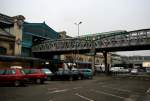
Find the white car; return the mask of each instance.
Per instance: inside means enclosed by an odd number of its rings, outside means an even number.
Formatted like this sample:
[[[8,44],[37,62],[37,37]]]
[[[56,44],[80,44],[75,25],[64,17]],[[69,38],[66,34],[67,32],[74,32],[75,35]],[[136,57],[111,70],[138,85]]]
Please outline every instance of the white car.
[[[110,71],[113,72],[129,72],[129,69],[125,69],[124,67],[111,67]]]
[[[135,68],[131,70],[131,74],[138,74],[138,69]]]

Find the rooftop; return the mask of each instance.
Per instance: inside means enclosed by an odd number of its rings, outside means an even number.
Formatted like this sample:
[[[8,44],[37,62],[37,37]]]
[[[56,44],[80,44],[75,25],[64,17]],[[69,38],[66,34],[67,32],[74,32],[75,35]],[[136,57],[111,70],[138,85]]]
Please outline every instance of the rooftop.
[[[37,36],[46,37],[44,38],[54,39],[58,38],[59,35],[60,34],[48,26],[45,22],[41,23],[31,23],[25,22],[23,25],[23,33],[26,33],[31,34]]]

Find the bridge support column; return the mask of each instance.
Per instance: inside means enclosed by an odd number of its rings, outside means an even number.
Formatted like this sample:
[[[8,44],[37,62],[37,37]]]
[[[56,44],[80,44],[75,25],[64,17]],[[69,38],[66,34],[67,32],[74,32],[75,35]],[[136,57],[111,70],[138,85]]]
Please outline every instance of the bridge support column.
[[[110,74],[108,62],[107,64],[107,52],[105,50],[103,53],[105,64],[105,71],[106,75],[109,75]]]
[[[95,75],[95,58],[96,52],[94,50],[93,55],[92,59],[93,57],[92,62],[92,69],[94,72]]]

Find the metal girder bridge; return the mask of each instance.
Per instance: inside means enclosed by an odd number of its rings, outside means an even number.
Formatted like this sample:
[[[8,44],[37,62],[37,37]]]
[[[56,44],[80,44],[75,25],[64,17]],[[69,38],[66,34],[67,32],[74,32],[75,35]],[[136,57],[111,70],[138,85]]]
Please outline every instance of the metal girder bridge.
[[[145,50],[150,49],[150,29],[139,29],[141,30],[136,30],[128,32],[127,32],[120,34],[108,34],[104,35],[103,33],[99,39],[95,38],[93,39],[95,40],[87,40],[80,37],[78,38],[63,39],[53,40],[48,40],[44,41],[40,44],[36,45],[32,47],[32,52],[49,52],[53,53],[53,52],[57,53],[62,52],[69,52],[77,50],[80,51],[85,52],[90,51],[95,48],[96,52],[101,51],[101,52],[105,51],[109,52],[116,51],[121,51],[138,50]],[[92,36],[95,37],[100,37],[98,36]]]

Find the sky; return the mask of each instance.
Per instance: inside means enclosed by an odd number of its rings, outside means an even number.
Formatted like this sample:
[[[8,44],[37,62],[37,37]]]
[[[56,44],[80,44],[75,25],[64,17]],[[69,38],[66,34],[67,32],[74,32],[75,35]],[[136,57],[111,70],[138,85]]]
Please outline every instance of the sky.
[[[51,28],[58,32],[62,31],[66,31],[68,36],[77,36],[77,27],[78,26],[73,23],[83,22],[80,25],[80,31],[79,35],[93,34],[96,33],[112,31],[119,30],[126,30],[128,31],[135,30],[139,29],[150,28],[150,0],[0,0],[0,13],[2,13],[11,16],[21,15],[25,16],[26,20],[26,21],[36,23],[41,23],[45,21]],[[145,55],[150,54],[150,51],[144,51],[136,52],[132,51],[134,52],[122,52],[118,54],[129,55]]]

